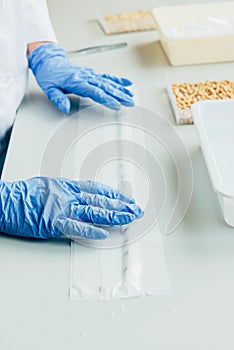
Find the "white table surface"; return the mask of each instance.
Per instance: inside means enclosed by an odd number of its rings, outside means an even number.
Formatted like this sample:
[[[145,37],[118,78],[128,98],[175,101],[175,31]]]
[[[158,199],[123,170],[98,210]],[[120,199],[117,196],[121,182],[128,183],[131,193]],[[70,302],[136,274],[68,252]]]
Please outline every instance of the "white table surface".
[[[160,222],[167,266],[172,287],[171,292],[167,295],[120,301],[72,301],[68,299],[69,280],[70,246],[68,241],[59,239],[43,242],[0,236],[0,349],[5,350],[21,349],[28,350],[57,349],[158,349],[234,349],[234,285],[233,281],[234,269],[234,230],[224,224],[216,197],[211,187],[200,149],[194,126],[176,127],[189,150],[194,168],[194,187],[192,201],[183,222],[173,234],[167,236],[163,229],[171,209],[176,188],[174,167],[169,157],[149,138],[148,145],[153,154],[159,159],[166,173],[169,196]],[[105,43],[119,42],[126,40],[129,44],[127,49],[76,59],[74,62],[91,66],[99,71],[108,71],[114,74],[125,75],[134,80],[138,95],[138,103],[158,111],[168,120],[175,123],[165,89],[168,80],[174,80],[179,76],[188,79],[193,77],[233,75],[234,67],[232,63],[191,67],[171,68],[159,44],[155,42],[155,33],[151,32],[116,36],[105,36],[100,28],[94,21],[96,8],[108,13],[139,8],[152,8],[157,1],[132,2],[127,0],[125,3],[88,0],[79,4],[77,0],[49,0],[49,6],[60,44],[69,49]],[[53,128],[58,128],[64,119],[31,82],[29,94],[17,116],[17,132],[12,139],[4,171],[3,180],[12,180],[33,176],[37,172],[38,160],[45,145],[45,141]]]

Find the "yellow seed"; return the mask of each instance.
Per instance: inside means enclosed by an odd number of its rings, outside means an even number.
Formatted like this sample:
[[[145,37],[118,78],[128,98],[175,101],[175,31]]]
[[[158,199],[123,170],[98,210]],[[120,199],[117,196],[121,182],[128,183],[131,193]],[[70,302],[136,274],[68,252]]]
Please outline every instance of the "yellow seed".
[[[193,124],[193,118],[191,116],[189,119],[189,124]]]

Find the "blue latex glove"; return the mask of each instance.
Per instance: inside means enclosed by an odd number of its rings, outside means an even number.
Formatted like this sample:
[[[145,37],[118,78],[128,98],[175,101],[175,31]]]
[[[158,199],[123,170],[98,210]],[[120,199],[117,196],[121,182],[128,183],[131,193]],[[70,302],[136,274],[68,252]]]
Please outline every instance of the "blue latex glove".
[[[46,239],[64,235],[68,236],[72,238],[73,236],[92,239],[105,239],[109,233],[102,228],[93,226],[91,224],[106,225],[111,226],[128,224],[132,222],[143,215],[142,209],[135,204],[134,200],[108,186],[95,182],[87,181],[81,182],[60,178],[35,177],[25,181],[7,182],[0,182],[0,232],[19,236]]]
[[[70,102],[68,98],[65,94],[75,94],[84,97],[88,97],[112,109],[117,110],[121,108],[121,105],[129,107],[134,106],[133,95],[126,87],[132,84],[128,79],[111,76],[107,74],[98,74],[90,68],[76,66],[70,63],[66,57],[66,53],[64,49],[52,43],[48,43],[40,46],[32,51],[28,58],[29,64],[29,68],[31,68],[39,85],[51,101],[63,112],[68,113],[70,110]]]

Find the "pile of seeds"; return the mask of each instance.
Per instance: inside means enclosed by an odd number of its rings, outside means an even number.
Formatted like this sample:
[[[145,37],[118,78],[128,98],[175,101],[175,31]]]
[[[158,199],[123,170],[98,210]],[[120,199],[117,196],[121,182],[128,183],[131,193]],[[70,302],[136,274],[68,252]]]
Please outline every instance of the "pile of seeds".
[[[185,82],[183,83],[172,83],[172,90],[174,94],[176,101],[177,106],[179,110],[188,109],[192,106],[192,104],[198,101],[207,100],[232,99],[234,98],[234,82],[227,80],[222,81],[211,81],[192,83]]]

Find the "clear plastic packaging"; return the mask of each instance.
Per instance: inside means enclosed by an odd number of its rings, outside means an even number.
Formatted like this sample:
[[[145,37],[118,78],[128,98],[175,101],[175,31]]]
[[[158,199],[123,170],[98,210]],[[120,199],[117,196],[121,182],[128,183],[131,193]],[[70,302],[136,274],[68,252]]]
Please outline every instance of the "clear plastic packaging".
[[[161,294],[167,293],[170,288],[169,280],[164,255],[162,240],[158,225],[153,231],[134,243],[117,248],[109,249],[99,249],[89,247],[72,242],[71,261],[70,290],[70,295],[71,299],[89,298],[96,299],[118,299]],[[123,242],[127,240],[128,232],[122,234]],[[137,225],[135,225],[133,230],[137,230]]]
[[[148,205],[150,196],[150,209],[143,218],[128,226],[108,228],[110,234],[108,238],[103,241],[95,241],[78,239],[72,243],[71,252],[70,297],[74,299],[84,298],[105,299],[116,299],[158,294],[168,292],[170,288],[169,278],[165,261],[162,239],[157,221],[157,212],[161,209],[160,198],[155,202],[154,196],[149,194],[149,181],[150,171],[147,172],[147,149],[144,138],[144,131],[129,124],[129,112],[134,121],[138,118],[137,111],[127,109],[116,113],[95,104],[94,108],[80,108],[78,131],[79,135],[77,143],[73,145],[74,153],[74,159],[70,158],[66,162],[75,164],[77,177],[82,180],[88,178],[114,186],[134,197],[137,203],[144,208]],[[160,176],[158,186],[164,187],[164,178]],[[152,220],[151,210],[156,216]],[[142,153],[137,152],[141,147]],[[81,148],[86,152],[80,152]]]

